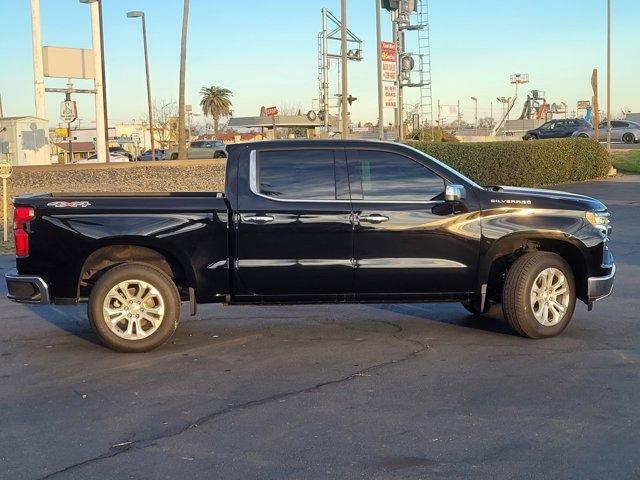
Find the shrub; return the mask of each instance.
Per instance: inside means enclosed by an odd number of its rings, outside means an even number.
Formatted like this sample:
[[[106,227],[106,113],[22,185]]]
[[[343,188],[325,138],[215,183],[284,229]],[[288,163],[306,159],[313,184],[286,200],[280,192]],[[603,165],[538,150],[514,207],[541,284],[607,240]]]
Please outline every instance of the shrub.
[[[575,181],[582,181],[606,176],[611,166],[611,157],[605,148],[594,140],[571,138],[519,142],[515,141],[503,142],[471,143],[408,142],[408,144],[442,161],[482,185],[543,186]]]
[[[424,128],[416,129],[410,132],[408,136],[408,140],[416,140],[430,142],[459,142],[458,138],[449,131],[443,129],[439,127],[437,128]]]

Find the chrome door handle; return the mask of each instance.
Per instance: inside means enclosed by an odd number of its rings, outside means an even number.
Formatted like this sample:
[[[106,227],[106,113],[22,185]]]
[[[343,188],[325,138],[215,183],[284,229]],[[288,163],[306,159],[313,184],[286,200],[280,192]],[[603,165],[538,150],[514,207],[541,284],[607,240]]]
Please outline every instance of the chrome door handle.
[[[365,222],[370,223],[377,224],[385,222],[389,220],[389,217],[387,216],[382,215],[378,214],[373,214],[371,215],[357,216],[357,220],[361,222]]]
[[[248,223],[262,224],[272,222],[274,219],[274,217],[270,215],[242,215],[241,218],[243,222]]]

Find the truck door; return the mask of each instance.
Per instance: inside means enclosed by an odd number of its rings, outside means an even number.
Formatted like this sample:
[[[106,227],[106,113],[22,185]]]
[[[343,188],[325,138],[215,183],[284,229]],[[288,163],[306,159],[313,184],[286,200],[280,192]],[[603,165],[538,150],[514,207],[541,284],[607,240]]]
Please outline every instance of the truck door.
[[[477,222],[469,221],[475,209],[463,204],[456,206],[444,200],[445,180],[418,161],[398,153],[375,150],[346,149],[355,222],[354,256],[356,264],[355,291],[360,298],[405,297],[409,299],[452,293],[468,292],[473,290],[476,275],[480,236]]]
[[[238,172],[238,185],[236,274],[238,281],[238,294],[266,296],[298,296],[325,297],[329,300],[340,299],[353,292],[353,231],[345,154],[342,148],[281,148],[252,150],[248,159],[241,160]]]

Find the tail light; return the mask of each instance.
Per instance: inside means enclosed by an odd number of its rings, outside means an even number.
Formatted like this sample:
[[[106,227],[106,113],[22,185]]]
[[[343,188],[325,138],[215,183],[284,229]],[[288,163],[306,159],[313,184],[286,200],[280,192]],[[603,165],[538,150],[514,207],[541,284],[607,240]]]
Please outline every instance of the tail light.
[[[29,239],[28,232],[25,230],[24,225],[35,218],[35,213],[34,208],[19,206],[14,208],[14,222],[13,227],[15,252],[17,257],[25,257],[29,255]]]

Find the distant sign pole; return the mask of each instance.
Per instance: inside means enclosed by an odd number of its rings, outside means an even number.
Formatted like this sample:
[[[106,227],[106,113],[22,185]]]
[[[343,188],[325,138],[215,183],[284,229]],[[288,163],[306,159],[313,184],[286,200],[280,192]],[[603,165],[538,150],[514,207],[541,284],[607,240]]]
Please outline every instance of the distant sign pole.
[[[277,106],[272,106],[274,107],[267,107],[265,111],[266,115],[272,118],[272,120],[273,136],[274,140],[277,139],[276,130],[276,116],[277,116],[279,112]]]
[[[2,162],[0,165],[0,177],[2,178],[3,198],[3,239],[6,243],[8,240],[8,188],[7,181],[11,174],[12,168],[10,163],[6,162]]]

